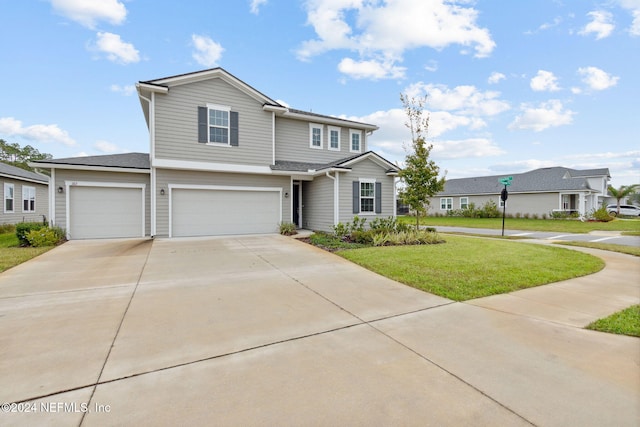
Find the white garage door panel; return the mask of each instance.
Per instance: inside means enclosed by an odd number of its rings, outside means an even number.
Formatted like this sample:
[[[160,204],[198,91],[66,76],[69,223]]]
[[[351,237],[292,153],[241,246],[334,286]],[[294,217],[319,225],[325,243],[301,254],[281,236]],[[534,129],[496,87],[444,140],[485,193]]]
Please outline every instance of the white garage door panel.
[[[142,202],[143,192],[141,188],[128,188],[72,186],[69,192],[70,225],[69,234],[72,239],[143,237],[143,206]]]
[[[275,191],[216,190],[192,189],[173,189],[172,194],[172,236],[176,237],[272,233],[277,232],[281,216],[280,203],[280,193]]]

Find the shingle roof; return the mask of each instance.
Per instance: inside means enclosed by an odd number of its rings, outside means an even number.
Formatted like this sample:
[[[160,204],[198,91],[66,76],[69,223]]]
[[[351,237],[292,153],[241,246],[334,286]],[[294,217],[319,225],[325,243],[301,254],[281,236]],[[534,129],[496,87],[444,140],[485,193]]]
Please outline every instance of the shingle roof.
[[[32,163],[36,164],[41,163],[45,164],[62,165],[105,167],[136,169],[150,169],[150,161],[148,153],[127,153],[123,154],[119,154],[77,157],[46,160]]]
[[[20,178],[41,182],[45,184],[49,182],[49,177],[45,175],[40,174],[29,171],[10,165],[0,162],[0,175],[5,175],[13,177]]]
[[[271,170],[298,172],[306,172],[310,170],[320,171],[320,170],[332,168],[348,168],[344,164],[366,155],[373,155],[377,157],[392,166],[394,165],[380,156],[370,151],[368,152],[354,155],[334,161],[326,163],[322,163],[302,162],[282,160],[276,160],[275,164],[271,166]],[[394,167],[386,171],[388,172],[395,172],[398,170]]]
[[[509,192],[529,192],[590,190],[586,177],[595,176],[610,176],[608,168],[584,170],[577,170],[561,167],[551,167],[538,169],[519,174],[513,174],[513,180],[508,188]],[[445,189],[438,195],[496,194],[500,192],[504,186],[498,181],[507,175],[496,175],[492,176],[454,179],[445,181]]]

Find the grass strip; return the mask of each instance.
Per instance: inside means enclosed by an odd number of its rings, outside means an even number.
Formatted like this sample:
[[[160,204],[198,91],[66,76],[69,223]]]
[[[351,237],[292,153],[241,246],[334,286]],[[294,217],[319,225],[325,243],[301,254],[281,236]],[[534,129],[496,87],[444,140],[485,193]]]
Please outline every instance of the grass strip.
[[[338,251],[337,254],[353,262],[384,276],[424,291],[457,301],[461,301],[523,289],[577,277],[597,272],[604,267],[604,263],[600,258],[584,253],[557,247],[528,244],[503,240],[447,236],[445,244],[410,246],[376,247]]]
[[[636,337],[640,337],[640,305],[635,305],[604,318],[596,321],[587,326],[587,329],[617,334],[627,335]]]

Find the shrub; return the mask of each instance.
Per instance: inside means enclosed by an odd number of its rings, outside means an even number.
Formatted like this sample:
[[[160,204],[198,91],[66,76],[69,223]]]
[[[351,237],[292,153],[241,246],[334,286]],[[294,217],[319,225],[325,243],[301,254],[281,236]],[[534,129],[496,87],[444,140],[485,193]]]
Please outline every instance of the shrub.
[[[352,233],[358,231],[364,231],[364,227],[367,220],[366,218],[361,218],[356,215],[353,219],[352,223],[348,224],[349,228],[349,232]]]
[[[292,223],[288,222],[282,222],[281,224],[280,222],[279,230],[281,235],[289,236],[297,234],[296,225]]]
[[[39,229],[33,229],[28,232],[25,237],[29,245],[33,247],[53,246],[58,243],[58,238],[57,233],[52,229],[47,227],[43,227]]]
[[[334,225],[333,229],[334,233],[335,236],[342,239],[342,238],[346,237],[349,233],[349,226],[350,225],[339,222],[338,224]]]
[[[548,219],[548,215],[545,213],[543,213],[541,217],[544,221],[545,220]]]
[[[524,213],[523,216],[523,218],[528,219],[530,218],[530,214],[528,213]]]
[[[363,230],[354,230],[350,235],[350,240],[355,243],[369,245],[373,243],[374,232],[370,230],[365,231]]]
[[[24,222],[16,224],[16,235],[18,239],[21,246],[29,246],[30,244],[27,238],[27,235],[30,231],[39,230],[45,227],[47,227],[41,223],[29,222]]]
[[[603,204],[599,209],[595,210],[592,211],[587,217],[592,218],[598,221],[604,222],[608,222],[612,220],[613,219],[607,210],[605,204]]]
[[[539,219],[539,217],[537,213],[533,213],[535,214],[532,214],[532,219],[536,219],[535,220]]]
[[[522,215],[520,212],[518,212],[515,214],[515,218],[520,219]]]
[[[496,204],[493,200],[488,200],[482,207],[480,211],[480,217],[483,218],[497,218],[501,216],[500,212]]]
[[[58,240],[56,241],[59,243],[66,241],[66,230],[58,226],[54,226],[50,229],[54,231]]]

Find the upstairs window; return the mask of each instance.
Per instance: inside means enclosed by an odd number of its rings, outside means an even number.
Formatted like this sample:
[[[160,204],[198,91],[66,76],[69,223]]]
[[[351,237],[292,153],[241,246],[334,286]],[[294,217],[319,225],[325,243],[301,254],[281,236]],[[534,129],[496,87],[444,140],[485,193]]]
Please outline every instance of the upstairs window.
[[[350,151],[353,152],[357,152],[357,153],[361,152],[361,131],[357,130],[350,130]]]
[[[10,213],[14,212],[14,184],[10,183],[4,183],[4,213]]]
[[[35,212],[36,191],[35,187],[27,186],[23,186],[22,188],[23,208],[23,212]]]
[[[212,143],[229,144],[229,111],[212,108],[210,106],[209,111],[209,142]]]
[[[207,107],[198,107],[198,142],[201,143],[217,145],[239,146],[239,139],[238,124],[239,122],[238,113],[230,110],[230,107],[213,104],[207,104]]]
[[[329,150],[341,151],[340,150],[340,128],[334,127],[329,127]]]
[[[310,131],[310,147],[316,149],[322,149],[323,130],[322,125],[310,123],[309,125]]]

